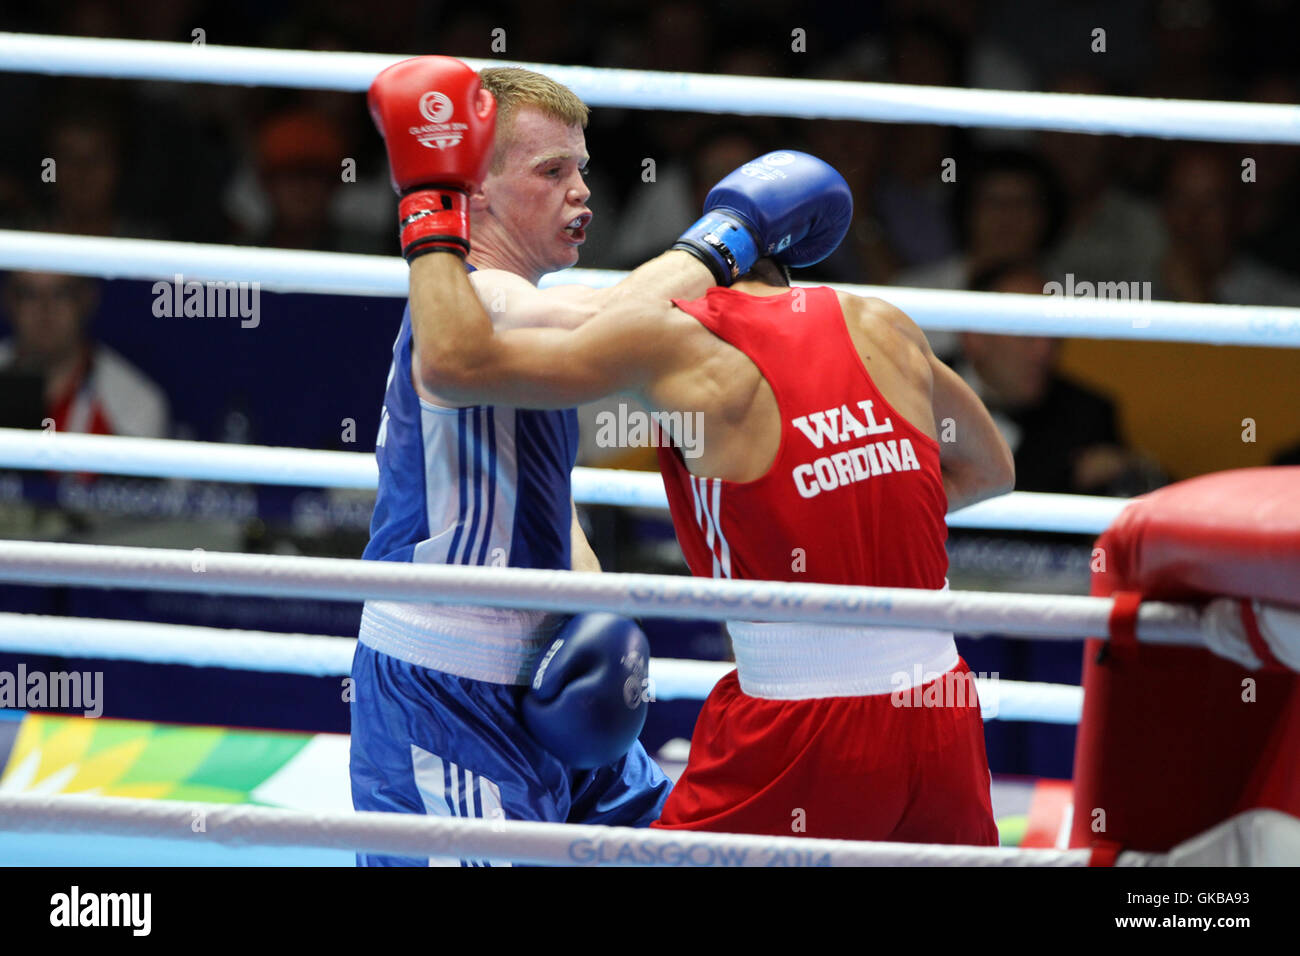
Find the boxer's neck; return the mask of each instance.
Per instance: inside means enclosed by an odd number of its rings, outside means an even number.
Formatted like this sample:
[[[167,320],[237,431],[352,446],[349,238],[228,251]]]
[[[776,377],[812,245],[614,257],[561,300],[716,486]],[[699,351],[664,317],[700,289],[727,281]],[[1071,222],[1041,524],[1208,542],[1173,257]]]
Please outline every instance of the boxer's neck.
[[[790,287],[773,285],[762,281],[746,279],[738,281],[731,286],[732,289],[751,295],[760,296],[772,296],[785,294],[790,291]]]

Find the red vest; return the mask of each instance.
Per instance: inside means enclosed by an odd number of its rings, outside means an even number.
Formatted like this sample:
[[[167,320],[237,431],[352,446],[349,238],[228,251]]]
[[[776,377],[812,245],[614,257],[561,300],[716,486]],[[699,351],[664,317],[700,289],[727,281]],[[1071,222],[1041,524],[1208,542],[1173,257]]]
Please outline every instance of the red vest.
[[[882,396],[858,356],[834,290],[823,287],[792,290],[782,295],[756,296],[717,287],[695,302],[675,300],[675,304],[753,361],[773,390],[781,419],[781,441],[775,462],[765,475],[747,484],[692,476],[677,448],[659,447],[659,459],[677,537],[692,573],[701,576],[932,589],[944,588],[948,564],[945,546],[947,501],[940,473],[938,443],[903,418]]]

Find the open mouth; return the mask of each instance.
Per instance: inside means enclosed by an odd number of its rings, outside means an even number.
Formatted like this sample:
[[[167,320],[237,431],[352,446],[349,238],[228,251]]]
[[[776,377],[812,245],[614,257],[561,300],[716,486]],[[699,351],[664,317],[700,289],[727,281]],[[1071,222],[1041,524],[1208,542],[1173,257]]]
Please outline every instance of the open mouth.
[[[583,213],[569,222],[561,231],[569,240],[575,244],[579,244],[585,241],[585,230],[592,217],[592,213]]]

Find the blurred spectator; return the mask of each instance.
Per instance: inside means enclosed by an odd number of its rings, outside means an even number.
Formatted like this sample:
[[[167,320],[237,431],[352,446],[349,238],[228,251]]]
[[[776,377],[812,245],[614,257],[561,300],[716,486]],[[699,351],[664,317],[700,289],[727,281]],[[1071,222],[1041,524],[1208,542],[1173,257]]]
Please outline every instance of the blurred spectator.
[[[386,177],[360,175],[356,161],[357,150],[350,148],[339,121],[329,113],[294,107],[272,114],[259,128],[254,147],[254,164],[243,168],[228,186],[224,204],[237,225],[239,242],[285,248],[381,254],[397,251],[392,226],[396,203]]]
[[[989,0],[983,20],[986,28],[980,44],[996,46],[1005,59],[1022,67],[1030,89],[1043,89],[1044,77],[1065,70],[1079,69],[1102,75],[1111,85],[1124,86],[1137,80],[1150,65],[1150,0],[1075,0],[1047,5],[1038,0]],[[1096,47],[1099,41],[1105,42],[1104,53]],[[1093,32],[1099,29],[1105,32],[1101,37]]]
[[[1227,99],[1229,90],[1224,73],[1227,30],[1214,0],[1155,0],[1147,28],[1141,32],[1145,41],[1142,46],[1148,68],[1139,93],[1147,96],[1168,98],[1216,100]]]
[[[48,124],[46,133],[48,156],[54,160],[55,179],[52,185],[52,204],[47,221],[50,230],[72,234],[143,238],[158,235],[157,226],[120,207],[121,154],[119,129],[115,118],[108,111],[83,109],[60,113]]]
[[[1111,161],[1116,143],[1115,137],[1044,131],[1039,138],[1041,151],[1061,181],[1067,204],[1063,237],[1049,258],[1048,273],[1054,275],[1073,274],[1078,281],[1153,281],[1165,237],[1158,209],[1117,186]],[[1108,92],[1096,78],[1078,72],[1061,78],[1052,87],[1056,93],[1098,95]]]
[[[956,155],[957,132],[950,126],[910,123],[886,127],[881,176],[870,199],[881,234],[896,258],[898,269],[914,268],[942,261],[957,252],[957,240],[952,223],[952,183],[940,179],[944,161]],[[960,37],[942,22],[923,16],[904,21],[891,32],[888,45],[888,77],[891,82],[915,85],[951,87],[961,85],[965,71],[965,48]],[[887,275],[873,281],[891,281]]]
[[[1242,226],[1240,191],[1258,188],[1256,184],[1242,182],[1233,157],[1214,145],[1184,145],[1172,156],[1165,179],[1163,210],[1169,241],[1160,265],[1153,292],[1156,299],[1234,304],[1300,306],[1300,283],[1284,274],[1272,269],[1238,249]]]
[[[643,26],[644,51],[647,56],[646,68],[672,72],[712,73],[711,62],[715,52],[715,28],[726,20],[711,14],[707,6],[684,0],[668,0],[656,5]]]
[[[801,275],[802,279],[815,278],[828,281],[886,283],[891,280],[898,267],[898,254],[891,245],[881,218],[880,201],[892,198],[876,187],[885,148],[881,125],[849,121],[827,121],[809,124],[809,148],[812,153],[828,162],[843,175],[854,198],[853,220],[848,232],[838,248],[824,261]],[[918,222],[918,235],[924,232],[924,226]],[[950,230],[945,220],[942,227]]]
[[[1157,468],[1143,457],[1125,448],[1118,433],[1115,407],[1110,400],[1060,375],[1055,368],[1061,340],[1044,337],[961,333],[962,358],[954,366],[987,405],[1015,457],[1017,490],[1085,494],[1132,495],[1148,491],[1165,481]],[[1041,295],[1046,279],[1030,262],[992,267],[973,278],[972,290]]]
[[[917,269],[947,261],[957,255],[958,243],[953,221],[954,184],[941,180],[944,161],[955,157],[955,137],[952,128],[918,124],[886,127],[883,155],[884,168],[870,195],[881,234],[891,250],[900,269]],[[890,281],[892,277],[886,276],[879,281]]]
[[[72,0],[72,2],[59,5],[57,32],[89,37],[113,37],[130,35],[125,26],[123,5],[106,0]]]
[[[621,267],[634,267],[669,248],[684,228],[700,216],[706,194],[718,180],[758,155],[763,149],[742,125],[716,126],[699,144],[686,161],[663,162],[656,167],[654,181],[641,183],[631,194],[620,221],[625,225],[618,230],[618,239],[610,258]]]
[[[1289,272],[1293,276],[1300,275],[1300,221],[1294,212],[1300,208],[1300,152],[1291,144],[1262,143],[1243,148],[1242,153],[1256,161],[1256,180],[1243,192],[1243,237],[1249,251],[1267,265]],[[1287,104],[1300,103],[1300,84],[1295,76],[1269,72],[1257,78],[1247,90],[1247,99],[1252,102]]]
[[[938,86],[960,86],[964,80],[966,51],[964,40],[954,29],[940,19],[926,15],[916,15],[903,20],[890,31],[888,58],[891,81],[911,85]]]
[[[0,297],[13,337],[0,343],[0,368],[12,387],[22,387],[23,379],[35,380],[43,395],[44,417],[52,420],[56,431],[143,437],[168,437],[169,405],[161,389],[115,351],[91,339],[88,324],[98,305],[97,283],[83,277],[51,273],[17,272],[9,274]],[[40,427],[40,420],[28,427]]]
[[[21,228],[38,217],[33,201],[37,194],[24,183],[24,177],[10,169],[0,167],[0,228],[14,229]]]
[[[261,184],[269,200],[270,220],[258,243],[282,248],[340,250],[342,244],[330,221],[329,212],[332,199],[342,183],[341,174],[345,150],[342,138],[333,120],[321,114],[294,111],[275,114],[262,125],[257,138],[257,158]]]
[[[995,264],[1010,261],[1039,261],[1054,245],[1062,225],[1064,205],[1060,184],[1048,166],[1035,155],[1017,150],[999,150],[957,163],[956,212],[961,251],[938,262],[902,273],[898,280],[901,285],[951,289],[966,289],[975,275]],[[938,180],[938,168],[931,174]]]

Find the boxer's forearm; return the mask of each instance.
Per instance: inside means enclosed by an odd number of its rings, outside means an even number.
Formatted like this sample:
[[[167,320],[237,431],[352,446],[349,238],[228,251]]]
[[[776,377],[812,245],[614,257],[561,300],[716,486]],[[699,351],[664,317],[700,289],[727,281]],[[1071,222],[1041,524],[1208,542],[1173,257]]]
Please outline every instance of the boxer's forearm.
[[[1004,474],[986,470],[964,463],[959,466],[949,465],[941,466],[941,473],[948,504],[947,513],[951,513],[985,500],[1008,493],[1014,489],[1014,471],[1008,479]]]
[[[713,283],[712,274],[700,261],[688,253],[677,251],[664,254],[634,270],[613,286],[597,289],[576,285],[558,286],[540,291],[516,276],[503,276],[500,272],[478,273],[471,279],[490,314],[497,332],[515,328],[556,328],[573,330],[610,309],[625,308],[630,304],[665,304],[673,298],[695,299],[702,295]]]
[[[715,282],[710,270],[695,256],[681,250],[670,250],[635,269],[613,286],[601,289],[591,289],[580,286],[555,287],[541,292],[545,296],[552,296],[565,307],[569,314],[581,314],[585,322],[611,309],[624,308],[631,304],[667,303],[670,299],[694,299],[703,295]],[[581,321],[565,323],[557,322],[548,323],[555,327],[573,327]],[[659,306],[652,306],[657,313]]]
[[[608,290],[609,295],[601,302],[602,311],[655,301],[662,303],[674,298],[694,299],[703,295],[715,282],[711,272],[699,259],[687,252],[679,250],[670,250],[640,266]]]

